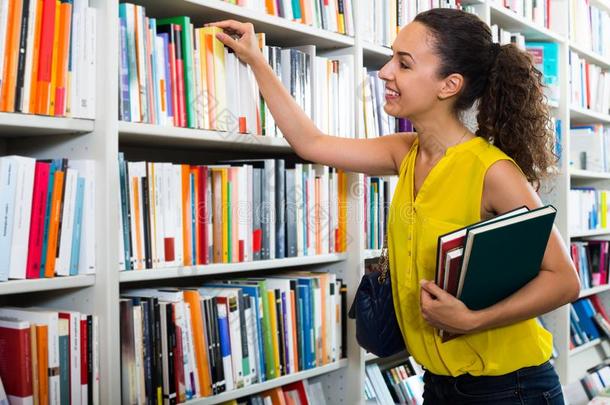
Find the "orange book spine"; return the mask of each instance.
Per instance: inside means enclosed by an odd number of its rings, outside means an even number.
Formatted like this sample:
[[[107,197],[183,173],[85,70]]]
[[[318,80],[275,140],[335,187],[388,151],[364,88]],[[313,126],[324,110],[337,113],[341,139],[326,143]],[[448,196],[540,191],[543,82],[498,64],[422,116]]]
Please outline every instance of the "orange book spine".
[[[45,277],[54,277],[55,266],[58,237],[62,193],[65,174],[63,171],[56,171],[54,177],[54,181],[51,204],[51,216],[49,224],[49,232],[46,260],[45,273]]]
[[[72,14],[72,3],[65,2],[60,4],[59,18],[59,22],[57,62],[55,74],[56,79],[55,100],[55,109],[51,112],[56,116],[64,116],[66,112],[67,99],[68,65],[70,45],[71,22]]]
[[[9,2],[4,61],[4,65],[0,103],[0,111],[11,112],[15,112],[15,101],[17,74],[19,51],[19,47],[22,10],[22,0],[13,0]]]
[[[198,291],[194,290],[185,290],[183,293],[184,297],[184,301],[190,305],[191,313],[191,325],[193,333],[195,354],[198,373],[198,378],[202,397],[212,395],[211,376],[207,352],[207,343],[204,331],[204,321],[201,309],[200,295]]]
[[[53,52],[51,70],[50,94],[48,114],[53,115],[55,111],[56,96],[57,80],[57,74],[59,58],[60,32],[62,29],[61,24],[61,4],[59,0],[57,0],[55,6],[55,20],[53,42],[53,48],[55,51]]]
[[[191,197],[190,190],[190,165],[181,165],[182,181],[182,209],[183,213],[182,217],[183,231],[183,245],[184,265],[192,265],[193,263],[191,251],[192,242],[191,238],[192,232],[191,234],[190,206],[190,201]]]
[[[43,8],[43,0],[38,0],[37,3],[36,19],[35,23],[34,40],[32,67],[30,94],[29,113],[36,113],[36,107],[38,78],[39,52],[41,31]]]
[[[266,9],[268,14],[273,15],[277,15],[277,10],[275,0],[267,0],[265,1],[266,5]]]
[[[142,212],[140,209],[140,199],[141,201],[140,190],[141,183],[139,177],[132,177],[133,190],[133,194],[135,213],[136,245],[136,269],[140,270],[145,268],[145,260],[144,255],[142,251],[142,245],[143,247],[142,238],[143,236],[141,232],[142,222],[143,219],[141,218]]]
[[[38,368],[39,388],[39,405],[49,405],[49,385],[48,354],[48,325],[36,325],[37,343]]]
[[[56,7],[55,0],[43,0],[42,18],[40,31],[38,56],[38,71],[36,79],[37,83],[36,96],[36,107],[35,112],[38,114],[48,114],[49,110],[50,90],[52,74],[52,63],[54,51],[54,45],[55,19]]]

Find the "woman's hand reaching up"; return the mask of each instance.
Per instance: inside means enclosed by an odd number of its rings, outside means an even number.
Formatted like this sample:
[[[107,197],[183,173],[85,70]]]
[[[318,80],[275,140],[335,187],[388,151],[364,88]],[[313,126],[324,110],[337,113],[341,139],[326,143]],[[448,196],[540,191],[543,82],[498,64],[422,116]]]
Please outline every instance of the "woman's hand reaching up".
[[[215,37],[225,45],[232,49],[240,60],[245,63],[251,65],[261,60],[266,63],[259,47],[258,41],[255,33],[253,24],[249,23],[244,23],[233,20],[225,20],[207,24],[205,25],[222,28],[225,33],[218,33]]]

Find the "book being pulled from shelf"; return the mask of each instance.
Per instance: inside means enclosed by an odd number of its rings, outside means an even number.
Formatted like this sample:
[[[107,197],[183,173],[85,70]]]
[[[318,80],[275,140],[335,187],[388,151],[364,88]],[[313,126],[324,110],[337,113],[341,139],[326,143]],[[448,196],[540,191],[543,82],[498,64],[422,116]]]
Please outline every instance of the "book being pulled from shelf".
[[[119,6],[120,25],[120,67],[119,118],[124,121],[148,123],[157,125],[225,131],[278,137],[282,135],[258,89],[252,70],[214,36],[223,30],[217,27],[195,28],[188,16],[159,19],[146,16],[145,7],[122,2]],[[258,38],[261,51],[275,73],[298,104],[323,132],[339,136],[354,137],[353,122],[340,118],[353,115],[353,104],[340,101],[353,98],[353,56],[348,53],[326,57],[313,46],[283,48],[267,45],[265,34],[259,33]]]
[[[463,302],[469,309],[476,310],[488,307],[506,298],[522,287],[538,275],[557,210],[552,206],[548,205],[531,210],[524,206],[487,220],[482,221],[447,234],[439,236],[437,248],[437,265],[435,279],[436,284]],[[456,336],[440,331],[441,338],[445,341]]]
[[[569,57],[570,63],[569,69],[570,73],[571,103],[574,106],[603,114],[610,115],[610,72],[595,64],[589,63],[586,59],[582,58],[575,51],[570,51]]]
[[[608,201],[608,197],[609,191],[590,187],[572,187],[569,192],[569,204],[568,227],[570,234],[577,234],[583,232],[597,230],[604,230],[608,229]]]
[[[606,172],[610,172],[610,136],[610,126],[605,127],[599,123],[594,125],[578,126],[572,126],[570,129],[570,157],[569,164],[571,168],[601,173]]]
[[[73,311],[55,310],[44,308],[28,308],[0,307],[0,376],[10,403],[51,404],[69,403],[76,404],[99,404],[99,329],[97,317]]]
[[[120,270],[129,270],[266,260],[342,252],[346,250],[347,238],[346,230],[347,222],[347,179],[344,173],[323,165],[296,163],[287,165],[283,159],[269,159],[238,161],[228,161],[218,165],[196,165],[143,162],[126,162],[121,155],[119,163],[121,220],[119,232]]]
[[[226,2],[236,4],[243,7],[283,18],[325,30],[353,36],[354,30],[352,0],[332,0],[322,2],[318,0],[302,0],[298,1],[290,0],[279,0],[275,1],[265,0],[223,0]]]
[[[96,8],[89,6],[89,0],[73,0],[60,2],[53,0],[0,0],[0,111],[59,116],[65,116],[94,119],[95,114],[96,38]]]
[[[575,0],[570,2],[569,19],[570,37],[570,41],[577,44],[585,50],[589,50],[606,59],[610,59],[610,45],[607,40],[610,36],[610,13],[594,3],[583,0]]]
[[[95,166],[93,161],[60,159],[41,160],[20,156],[0,156],[0,209],[3,214],[0,218],[0,256],[0,281],[11,279],[30,279],[95,273]]]
[[[365,389],[365,398],[379,404],[408,404],[419,405],[423,404],[423,370],[420,365],[416,363],[412,356],[408,356],[407,361],[402,361],[397,364],[393,362],[386,364],[383,362],[366,364]]]
[[[121,315],[122,392],[123,403],[135,403],[156,397],[159,393],[177,403],[247,387],[283,376],[333,363],[346,356],[346,329],[345,313],[347,294],[345,286],[333,273],[317,272],[295,272],[271,277],[222,280],[205,283],[201,286],[182,288],[145,288],[124,290],[120,301]]]

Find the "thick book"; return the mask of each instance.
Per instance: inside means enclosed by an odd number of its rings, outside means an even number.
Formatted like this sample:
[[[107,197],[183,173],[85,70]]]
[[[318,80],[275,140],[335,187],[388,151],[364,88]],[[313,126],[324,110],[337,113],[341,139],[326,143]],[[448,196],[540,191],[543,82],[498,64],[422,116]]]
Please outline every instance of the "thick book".
[[[464,253],[457,295],[472,311],[488,307],[511,295],[538,275],[557,210],[552,206],[545,206],[525,213],[468,229],[464,249]]]

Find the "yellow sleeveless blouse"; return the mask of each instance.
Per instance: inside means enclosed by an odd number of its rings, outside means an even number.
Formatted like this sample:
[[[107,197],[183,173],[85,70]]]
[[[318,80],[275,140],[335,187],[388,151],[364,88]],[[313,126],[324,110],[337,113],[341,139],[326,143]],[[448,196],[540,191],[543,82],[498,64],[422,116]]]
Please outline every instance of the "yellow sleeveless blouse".
[[[478,137],[447,149],[444,157],[432,168],[414,200],[414,166],[418,148],[417,138],[401,164],[398,183],[393,197],[388,218],[388,250],[394,304],[398,321],[409,352],[418,362],[431,372],[440,375],[456,376],[467,373],[476,376],[485,375],[489,376],[506,374],[523,367],[539,365],[548,360],[552,353],[552,335],[532,319],[507,326],[467,335],[442,343],[437,331],[422,319],[420,308],[420,279],[434,280],[438,236],[481,220],[480,211],[484,179],[487,169],[498,160],[513,160],[485,139]],[[494,271],[491,263],[489,271]]]

